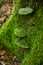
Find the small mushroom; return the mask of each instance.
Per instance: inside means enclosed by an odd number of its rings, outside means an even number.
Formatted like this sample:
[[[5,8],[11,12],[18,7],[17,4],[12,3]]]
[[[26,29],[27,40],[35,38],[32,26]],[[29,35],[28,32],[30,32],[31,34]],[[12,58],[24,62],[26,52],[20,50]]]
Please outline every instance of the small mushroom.
[[[29,7],[24,7],[26,8],[20,8],[18,11],[18,13],[22,15],[26,15],[32,13],[33,11],[33,9]]]
[[[26,33],[24,28],[15,28],[14,30],[14,34],[19,37],[23,37],[27,34]]]
[[[19,40],[21,39],[17,38],[15,40],[15,44],[20,47],[23,48],[29,48],[29,47],[25,40],[23,39]]]

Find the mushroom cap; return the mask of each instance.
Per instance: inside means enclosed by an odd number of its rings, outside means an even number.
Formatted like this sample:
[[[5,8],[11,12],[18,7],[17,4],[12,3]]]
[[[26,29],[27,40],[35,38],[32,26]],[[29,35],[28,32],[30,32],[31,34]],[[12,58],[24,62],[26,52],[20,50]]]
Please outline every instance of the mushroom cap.
[[[15,28],[14,30],[14,34],[19,37],[24,37],[26,35],[25,30],[24,28]]]
[[[33,9],[29,7],[24,7],[26,8],[20,8],[18,11],[18,13],[22,15],[26,15],[32,13],[33,11]]]
[[[25,40],[23,39],[21,40],[18,38],[15,39],[15,43],[18,47],[25,48],[29,48],[29,47]]]

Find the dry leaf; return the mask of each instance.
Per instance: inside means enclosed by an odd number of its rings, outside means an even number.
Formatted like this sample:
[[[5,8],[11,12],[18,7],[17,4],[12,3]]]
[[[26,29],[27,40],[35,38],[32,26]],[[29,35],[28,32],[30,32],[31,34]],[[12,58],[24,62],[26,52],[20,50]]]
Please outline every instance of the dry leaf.
[[[0,55],[4,55],[6,52],[5,50],[0,49]]]

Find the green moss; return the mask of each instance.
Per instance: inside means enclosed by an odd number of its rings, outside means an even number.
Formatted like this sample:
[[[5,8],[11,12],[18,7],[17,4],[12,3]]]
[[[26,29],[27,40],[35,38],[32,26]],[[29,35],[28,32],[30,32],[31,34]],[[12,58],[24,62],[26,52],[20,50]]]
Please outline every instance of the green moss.
[[[9,48],[10,52],[11,50],[13,54],[14,52],[14,55],[16,55],[21,63],[21,65],[38,65],[43,64],[42,61],[43,63],[43,51],[42,53],[43,49],[43,11],[42,2],[39,0],[36,2],[36,0],[30,0],[32,1],[28,0],[30,1],[26,0],[27,1],[23,0],[24,1],[20,0],[15,0],[14,3],[14,8],[12,12],[12,14],[8,21],[5,23],[3,25],[0,29],[0,40],[2,41],[2,45],[8,48]],[[28,6],[28,5],[33,8],[34,12],[33,12],[29,15],[20,15],[18,14],[18,10],[23,7]],[[26,34],[25,36],[24,34],[24,32],[22,31],[19,32],[18,33],[20,36],[19,36],[15,35],[14,31],[15,31],[15,28],[21,28],[19,29],[23,28],[25,30],[25,34]],[[29,46],[28,50],[27,48],[24,48],[26,47],[22,45],[24,45],[24,39],[26,43],[25,44]],[[20,43],[22,41],[23,39],[23,42],[21,46]],[[18,45],[18,40],[16,39],[19,39],[19,43]],[[20,33],[21,32],[23,33],[23,34],[20,34]],[[21,36],[22,35],[24,35],[22,37]],[[17,30],[16,32],[17,33]]]
[[[3,2],[3,0],[0,0],[0,6]]]

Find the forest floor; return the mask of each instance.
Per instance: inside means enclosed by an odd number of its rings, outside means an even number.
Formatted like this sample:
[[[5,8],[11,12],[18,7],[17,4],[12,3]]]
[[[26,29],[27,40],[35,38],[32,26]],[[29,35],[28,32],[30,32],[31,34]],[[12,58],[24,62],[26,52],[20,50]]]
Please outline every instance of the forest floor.
[[[8,49],[2,48],[0,48],[0,65],[20,65],[20,64],[17,58],[16,59],[16,55],[15,57],[12,53],[10,53]],[[8,19],[10,16],[11,14],[12,16],[11,12],[12,14],[13,4],[12,0],[5,0],[7,1],[3,3],[0,7],[0,29],[2,27],[3,23],[5,23]]]
[[[12,1],[10,0],[6,0],[6,2],[5,2],[1,5],[0,6],[0,27],[1,27],[3,23],[7,20],[8,20],[9,16],[10,17],[13,7]]]

